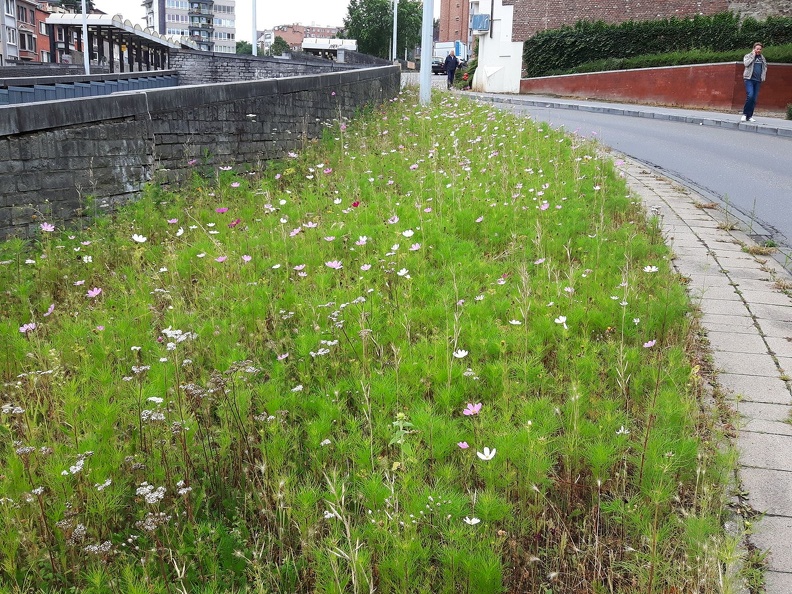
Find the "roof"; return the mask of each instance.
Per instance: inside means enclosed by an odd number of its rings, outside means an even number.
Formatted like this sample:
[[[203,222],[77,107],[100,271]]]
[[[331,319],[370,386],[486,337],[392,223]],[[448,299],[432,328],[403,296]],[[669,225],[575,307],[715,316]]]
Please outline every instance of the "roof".
[[[138,24],[133,24],[129,19],[125,19],[119,14],[112,16],[105,14],[88,14],[84,16],[88,27],[93,29],[106,28],[118,30],[154,44],[176,49],[186,46],[195,49],[200,49],[193,41],[185,37],[177,39],[161,35],[151,28],[144,29]],[[47,16],[46,24],[74,27],[80,27],[83,23],[83,15],[76,13],[54,13]]]

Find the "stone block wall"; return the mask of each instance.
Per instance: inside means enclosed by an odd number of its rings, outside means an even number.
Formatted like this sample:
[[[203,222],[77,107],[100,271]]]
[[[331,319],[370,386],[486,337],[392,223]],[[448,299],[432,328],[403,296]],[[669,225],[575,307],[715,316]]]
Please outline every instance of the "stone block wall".
[[[389,62],[355,52],[349,52],[345,63],[339,63],[307,54],[294,54],[289,58],[242,56],[233,54],[213,53],[179,49],[169,51],[170,68],[179,71],[180,83],[184,85],[226,82],[286,77],[345,71],[363,66],[385,65]]]
[[[251,163],[283,156],[290,150],[299,149],[304,139],[318,136],[329,120],[351,116],[364,105],[379,104],[398,95],[401,75],[396,65],[301,77],[168,88],[79,99],[0,107],[0,238],[32,235],[41,220],[64,222],[133,199],[154,177],[167,183],[180,181],[191,173],[190,159],[207,157],[211,166]]]
[[[614,23],[702,15],[711,15],[721,12],[730,11],[762,20],[768,16],[792,16],[792,0],[610,0],[594,2],[590,0],[503,0],[503,5],[514,5],[514,24],[512,34],[512,41],[525,41],[539,31],[558,28],[565,25],[573,25],[580,20]]]

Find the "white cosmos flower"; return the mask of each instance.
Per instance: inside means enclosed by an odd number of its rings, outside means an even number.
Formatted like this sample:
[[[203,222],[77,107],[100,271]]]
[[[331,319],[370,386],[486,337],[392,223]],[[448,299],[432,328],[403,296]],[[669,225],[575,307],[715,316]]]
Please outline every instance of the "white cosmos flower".
[[[471,526],[480,523],[480,519],[475,517],[469,518],[471,517],[466,517],[462,520],[466,523]]]
[[[409,229],[402,232],[402,235],[407,238],[411,237],[414,235],[414,231],[413,231]]]
[[[454,351],[453,354],[454,357],[459,359],[463,358],[468,355],[468,351],[461,349]]]
[[[483,447],[483,453],[477,451],[477,456],[482,460],[487,461],[493,459],[496,454],[496,449],[493,447],[491,451],[489,447]]]
[[[184,234],[184,229],[180,227],[177,231],[176,236],[179,237]]]
[[[133,240],[138,243],[143,243],[147,241],[147,237],[137,234],[133,234],[132,237]]]
[[[517,320],[511,320],[510,319],[509,324],[514,325],[521,325],[522,323],[521,321]]]
[[[559,316],[553,321],[558,324],[562,324],[564,328],[564,329],[568,329],[568,327],[566,323],[566,316]]]
[[[651,273],[658,272],[658,267],[656,266],[645,266],[643,269],[644,272]]]

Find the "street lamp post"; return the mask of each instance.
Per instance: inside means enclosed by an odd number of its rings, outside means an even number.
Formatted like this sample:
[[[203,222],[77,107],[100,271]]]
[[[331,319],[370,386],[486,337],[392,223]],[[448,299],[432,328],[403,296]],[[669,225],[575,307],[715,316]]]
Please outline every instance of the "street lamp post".
[[[252,0],[252,9],[253,35],[252,52],[253,56],[258,56],[257,39],[257,0]]]
[[[398,0],[394,0],[393,13],[393,29],[392,52],[392,61],[398,60],[397,47],[397,20],[398,4]]]
[[[90,49],[88,42],[87,11],[86,4],[86,0],[82,0],[82,46],[85,75],[90,75]]]
[[[420,103],[425,105],[430,103],[431,97],[431,70],[433,35],[433,0],[424,0],[423,5],[422,30],[421,43],[421,55],[420,78],[419,95]]]

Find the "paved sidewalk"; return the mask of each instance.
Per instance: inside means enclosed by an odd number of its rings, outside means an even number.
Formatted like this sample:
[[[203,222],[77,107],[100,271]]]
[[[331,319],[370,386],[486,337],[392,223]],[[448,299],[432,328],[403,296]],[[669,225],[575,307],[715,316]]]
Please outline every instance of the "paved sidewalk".
[[[623,167],[630,190],[642,198],[647,208],[659,210],[666,239],[675,257],[673,264],[678,272],[688,278],[690,296],[703,314],[702,321],[712,348],[718,384],[731,400],[741,418],[737,441],[739,453],[739,477],[746,504],[764,516],[755,522],[749,541],[761,550],[769,550],[766,594],[789,594],[792,590],[792,430],[789,423],[792,400],[787,374],[792,375],[792,300],[778,289],[778,283],[792,283],[792,277],[772,258],[749,255],[741,247],[755,244],[742,232],[721,230],[716,212],[696,207],[703,199],[649,170],[642,164],[628,160]]]
[[[515,95],[466,92],[465,95],[479,100],[506,104],[565,109],[671,121],[725,128],[764,134],[792,137],[792,120],[786,120],[779,117],[766,117],[755,115],[756,123],[740,121],[740,114],[666,107],[559,98],[549,96],[531,95]]]

